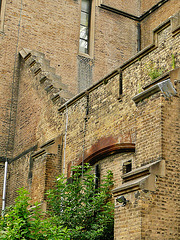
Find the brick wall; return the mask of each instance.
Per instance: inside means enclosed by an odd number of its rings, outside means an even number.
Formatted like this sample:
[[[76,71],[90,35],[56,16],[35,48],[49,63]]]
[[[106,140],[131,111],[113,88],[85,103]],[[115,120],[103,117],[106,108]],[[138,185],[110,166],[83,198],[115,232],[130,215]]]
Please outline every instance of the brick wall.
[[[0,151],[2,156],[6,156],[6,150],[8,147],[8,156],[12,151],[14,134],[11,130],[10,145],[8,142],[10,117],[12,114],[11,129],[14,129],[15,115],[17,97],[16,86],[18,89],[18,59],[17,54],[23,47],[36,50],[45,53],[46,57],[51,61],[51,65],[56,69],[56,73],[60,75],[63,83],[69,85],[69,90],[76,94],[78,90],[78,58],[77,60],[79,40],[80,1],[50,1],[39,1],[32,4],[26,0],[23,1],[21,7],[21,0],[17,1],[7,1],[6,5],[4,27],[4,31],[0,33],[1,51],[1,75],[0,100],[1,104],[0,119]],[[97,4],[95,12],[95,31],[94,54],[92,58],[90,84],[98,81],[104,76],[134,55],[137,50],[137,27],[134,21],[119,15],[109,12],[98,7]],[[150,35],[154,27],[175,13],[178,4],[176,0],[170,0],[163,7],[142,23],[142,47],[147,46],[150,42]],[[138,13],[139,9],[139,1],[131,1],[127,4],[122,1],[109,2],[104,0],[103,3],[132,14]],[[13,102],[11,97],[12,93],[12,81],[15,80]],[[146,10],[149,6],[147,2],[143,2],[142,9]],[[5,97],[3,93],[7,93]]]
[[[146,47],[150,44],[152,43],[152,33],[153,29],[157,27],[159,25],[164,21],[169,18],[173,16],[176,11],[180,6],[179,1],[175,0],[172,0],[168,1],[161,7],[155,11],[142,21],[141,24],[141,47],[142,49]],[[142,13],[154,5],[151,3],[156,3],[160,1],[142,1]]]
[[[154,32],[155,45],[141,52],[100,81],[68,102],[66,106],[54,105],[42,85],[22,61],[18,79],[19,89],[16,122],[14,148],[14,161],[9,164],[7,191],[7,205],[11,204],[16,196],[15,190],[22,185],[30,190],[33,200],[43,201],[45,191],[51,184],[56,175],[61,171],[64,158],[59,156],[57,144],[55,150],[48,148],[52,140],[59,135],[63,136],[63,144],[59,143],[65,155],[65,174],[68,174],[68,166],[79,164],[84,157],[92,156],[92,153],[97,154],[96,164],[100,165],[102,176],[109,169],[113,170],[115,182],[114,189],[129,183],[124,180],[123,164],[130,160],[132,161],[132,171],[143,171],[141,167],[164,160],[166,168],[165,175],[151,173],[151,166],[148,175],[139,176],[143,182],[145,178],[150,179],[150,185],[140,184],[139,189],[122,193],[129,201],[125,207],[120,207],[115,201],[115,239],[155,239],[159,238],[176,239],[177,233],[176,215],[178,211],[173,207],[177,200],[177,186],[178,152],[177,152],[179,133],[178,116],[179,112],[179,100],[177,96],[166,101],[159,91],[136,104],[132,98],[139,93],[155,85],[157,81],[161,81],[169,75],[174,86],[174,80],[179,78],[176,74],[180,66],[180,58],[178,54],[179,44],[179,35],[172,33],[172,22],[168,21]],[[41,37],[41,48],[52,61],[53,67],[58,63],[58,56],[53,55],[56,45],[47,46],[43,45],[43,37]],[[165,73],[157,80],[152,81],[148,75],[147,68],[151,66],[150,60],[154,63],[154,67],[162,68]],[[97,70],[96,75],[102,75],[115,65],[111,56],[105,72]],[[110,22],[116,18],[108,13],[109,17],[103,10],[99,10],[101,14],[100,18],[104,15]],[[122,70],[123,92],[120,96],[119,87]],[[129,144],[135,144],[135,152],[124,147]],[[6,76],[2,86],[2,90],[11,89],[5,83]],[[176,69],[173,69],[172,60],[172,54],[175,58]],[[55,37],[49,34],[49,39],[45,38],[47,43]],[[8,97],[2,100],[7,108]],[[71,72],[76,76],[75,68],[71,67]],[[41,34],[32,29],[32,35]],[[99,69],[107,59],[106,57],[99,65]],[[20,33],[27,37],[27,31]],[[129,37],[131,29],[125,32]],[[68,58],[60,59],[59,61],[68,61]],[[72,10],[78,3],[73,2]],[[65,123],[67,123],[67,133],[65,133]],[[104,150],[106,154],[108,149],[108,156],[102,154]],[[25,30],[31,21],[27,21]],[[34,41],[30,35],[30,44]],[[7,133],[2,130],[2,136]],[[48,16],[45,11],[43,17]],[[0,173],[3,176],[3,167]],[[67,1],[61,4],[67,5]],[[1,119],[5,120],[4,114]],[[38,24],[42,23],[40,18]],[[179,95],[179,84],[177,90]],[[29,13],[27,11],[26,19]],[[51,46],[52,50],[48,51]]]
[[[27,181],[28,179],[29,174],[30,158],[31,153],[29,153],[24,156],[20,158],[8,165],[8,171],[7,186],[7,190],[8,202],[5,202],[9,205],[12,204],[14,200],[17,196],[17,192],[16,192],[19,188],[24,187],[28,189],[29,191],[29,182]]]
[[[49,140],[57,136],[58,127],[63,126],[63,119],[60,124],[61,117],[58,116],[57,107],[53,105],[53,103],[50,98],[50,97],[45,89],[46,85],[40,83],[34,75],[29,69],[28,65],[22,64],[21,68],[20,83],[19,92],[17,113],[16,122],[16,132],[14,144],[14,157],[38,143],[40,145]]]
[[[142,1],[138,0],[132,1],[134,0],[128,1],[128,3],[122,0],[110,1],[112,0],[103,0],[102,3],[102,4],[107,5],[120,10],[123,11],[124,11],[131,14],[136,15],[138,16],[139,14],[140,6],[140,2]]]
[[[17,54],[23,47],[33,49],[45,53],[46,57],[51,61],[51,65],[56,69],[56,73],[60,75],[63,83],[68,84],[70,89],[73,93],[77,93],[78,89],[78,60],[77,60],[79,41],[80,2],[80,1],[50,1],[39,1],[32,4],[26,0],[23,1],[21,7],[21,0],[17,1],[7,1],[6,5],[4,27],[4,32],[0,32],[1,52],[1,75],[0,100],[1,104],[0,119],[0,141],[1,139],[0,150],[2,156],[6,155],[7,142],[9,127],[9,119],[12,112],[11,108],[12,82],[15,81],[15,86],[18,86],[18,59]],[[95,56],[94,54],[95,63],[92,70],[92,83],[98,80],[104,75],[134,54],[136,42],[132,42],[128,35],[135,34],[134,27],[131,22],[126,21],[125,25],[123,20],[119,21],[119,16],[107,13],[96,7],[95,40]],[[17,99],[16,91],[13,96],[12,108],[14,111]],[[8,151],[12,151],[12,146],[10,146]],[[130,52],[126,45],[130,45]],[[108,46],[104,51],[104,45]],[[116,41],[121,37],[121,41]],[[13,123],[16,120],[14,116]],[[122,31],[119,29],[125,29]]]
[[[135,105],[132,101],[133,96],[143,91],[142,87],[147,85],[152,86],[153,82],[147,74],[146,66],[151,61],[155,62],[155,66],[162,67],[167,72],[171,69],[171,74],[177,70],[172,71],[172,54],[176,55],[176,66],[179,67],[179,57],[177,53],[178,49],[179,39],[177,35],[172,38],[171,26],[167,25],[164,30],[158,33],[158,48],[141,58],[131,65],[123,70],[123,95],[120,103],[118,100],[118,90],[119,76],[118,74],[109,81],[104,80],[103,84],[89,92],[88,105],[88,114],[86,117],[87,95],[71,105],[68,109],[68,126],[66,156],[66,161],[75,164],[82,158],[83,149],[87,151],[102,138],[106,138],[109,136],[117,137],[120,142],[135,142],[136,150],[135,155],[129,153],[127,156],[121,153],[112,157],[104,158],[99,163],[103,175],[107,169],[113,170],[115,181],[115,187],[122,184],[122,171],[123,163],[131,159],[133,171],[139,167],[145,166],[149,163],[164,159],[164,150],[167,146],[163,145],[164,134],[168,136],[171,131],[173,139],[179,136],[177,125],[176,115],[171,114],[172,119],[168,119],[166,111],[174,111],[178,114],[179,105],[177,96],[171,100],[165,100],[161,94],[157,93]],[[172,182],[177,182],[177,174],[174,172],[174,178],[171,182],[168,175],[162,176],[157,175],[155,183],[156,190],[152,191],[146,190],[124,194],[129,201],[127,207],[123,208],[116,206],[115,211],[115,239],[155,239],[159,238],[164,239],[168,238],[177,239],[177,226],[175,218],[176,210],[173,210],[172,203],[177,201],[177,187]],[[176,147],[172,144],[174,159],[178,159]],[[168,164],[175,166],[169,158],[166,167],[166,173],[168,170]],[[170,127],[168,124],[169,131],[166,132],[165,124],[171,123],[175,123]],[[177,76],[170,79],[173,83]],[[84,118],[87,117],[86,125],[84,125]],[[171,167],[169,174],[173,174]],[[170,153],[166,153],[167,158]],[[172,221],[172,225],[168,222]]]
[[[47,190],[53,186],[56,178],[60,172],[60,163],[57,154],[43,154],[38,156],[34,156],[35,151],[31,151],[31,152],[19,158],[10,164],[8,168],[8,179],[7,186],[8,198],[7,205],[12,204],[14,200],[17,196],[17,190],[22,187],[25,187],[30,193],[32,199],[32,203],[37,202],[44,203],[45,198],[46,198],[45,194]]]

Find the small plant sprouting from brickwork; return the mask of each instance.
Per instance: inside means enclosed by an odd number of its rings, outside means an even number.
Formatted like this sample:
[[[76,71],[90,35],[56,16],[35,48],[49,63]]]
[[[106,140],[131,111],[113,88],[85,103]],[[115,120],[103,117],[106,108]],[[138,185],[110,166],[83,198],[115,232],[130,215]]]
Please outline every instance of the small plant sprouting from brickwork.
[[[138,93],[141,93],[142,92],[142,88],[140,82],[138,85]]]
[[[146,64],[146,70],[149,77],[151,77],[151,80],[153,80],[159,77],[164,73],[164,69],[156,67],[155,66],[155,65],[152,61],[148,64]]]
[[[176,62],[174,54],[172,54],[172,69],[175,69],[176,67]]]

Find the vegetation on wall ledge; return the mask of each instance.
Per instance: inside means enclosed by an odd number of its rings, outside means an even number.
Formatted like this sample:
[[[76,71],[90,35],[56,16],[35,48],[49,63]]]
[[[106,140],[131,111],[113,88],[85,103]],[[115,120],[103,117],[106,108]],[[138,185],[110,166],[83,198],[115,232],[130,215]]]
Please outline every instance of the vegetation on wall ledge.
[[[164,69],[156,67],[155,66],[155,65],[152,61],[148,64],[146,64],[146,70],[148,75],[151,79],[152,80],[153,80],[159,77],[164,73]]]

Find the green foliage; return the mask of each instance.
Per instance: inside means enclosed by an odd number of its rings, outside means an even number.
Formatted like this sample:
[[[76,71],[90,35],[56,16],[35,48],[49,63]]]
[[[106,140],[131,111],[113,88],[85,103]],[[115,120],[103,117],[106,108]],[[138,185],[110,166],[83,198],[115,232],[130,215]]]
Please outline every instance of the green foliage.
[[[140,82],[138,85],[138,93],[141,93],[142,92],[142,88]]]
[[[146,65],[146,69],[148,74],[151,78],[153,80],[158,77],[162,75],[164,72],[165,71],[161,68],[158,68],[154,66],[156,65],[152,62],[150,62],[150,63]]]
[[[30,199],[26,190],[22,188],[18,190],[19,195],[15,201],[15,205],[8,208],[4,214],[4,215],[0,220],[0,239],[7,240],[19,240],[17,239],[26,240],[42,240],[49,239],[53,240],[60,239],[65,240],[70,240],[67,233],[67,229],[62,229],[61,226],[57,226],[54,224],[54,219],[52,218],[44,219],[38,203],[30,209],[28,209]]]
[[[112,177],[112,172],[107,172],[107,175],[103,177],[103,180],[98,189],[99,190],[95,189],[95,177],[92,173],[92,169],[89,165],[85,165],[86,170],[84,173],[82,179],[82,170],[81,166],[76,167],[72,168],[73,173],[71,183],[67,183],[67,179],[63,176],[58,176],[56,187],[47,193],[49,205],[51,210],[49,214],[56,219],[57,223],[65,227],[69,230],[71,239],[76,240],[109,240],[113,239],[113,228],[114,224],[113,219],[114,219],[113,212],[114,207],[110,200],[111,196],[110,189],[113,184]]]
[[[175,57],[173,53],[172,55],[172,68],[175,69],[176,65]]]
[[[109,171],[103,180],[98,190],[95,187],[95,177],[92,173],[92,168],[85,165],[86,171],[81,178],[82,171],[81,167],[76,167],[71,170],[74,172],[72,179],[72,183],[67,184],[67,179],[62,176],[58,177],[56,188],[49,191],[47,195],[50,208],[49,213],[49,217],[43,215],[39,205],[37,202],[32,208],[28,208],[30,199],[26,190],[22,188],[18,190],[19,196],[16,198],[14,206],[9,207],[1,218],[0,221],[0,239],[7,240],[56,240],[104,240],[108,239],[109,240],[113,239],[113,229],[114,225],[113,218],[113,205],[110,201],[111,195],[110,188],[113,184],[112,177],[112,173]]]

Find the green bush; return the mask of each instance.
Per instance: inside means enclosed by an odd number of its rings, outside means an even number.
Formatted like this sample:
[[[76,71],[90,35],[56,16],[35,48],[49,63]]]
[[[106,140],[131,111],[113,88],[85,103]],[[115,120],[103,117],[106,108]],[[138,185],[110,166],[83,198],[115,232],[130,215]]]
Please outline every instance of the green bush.
[[[114,219],[113,212],[114,207],[110,200],[111,200],[111,194],[110,189],[113,184],[112,177],[112,173],[109,171],[102,181],[98,189],[95,188],[95,177],[90,166],[86,165],[86,170],[82,176],[82,171],[81,167],[72,168],[73,174],[71,183],[67,184],[67,179],[62,176],[58,176],[56,187],[47,193],[49,207],[49,211],[44,216],[37,202],[33,207],[29,208],[30,199],[26,190],[22,188],[18,190],[19,195],[16,199],[14,205],[6,209],[6,210],[0,220],[0,239],[7,240],[71,240],[113,240]]]
[[[86,170],[82,178],[82,170],[80,166],[72,168],[73,174],[72,173],[71,183],[67,184],[67,179],[63,176],[58,176],[56,187],[47,193],[50,210],[49,214],[55,218],[58,223],[69,230],[70,235],[71,239],[76,240],[110,240],[114,239],[113,236],[114,220],[113,211],[114,207],[110,200],[111,196],[110,189],[113,184],[112,177],[112,172],[109,171],[105,177],[104,175],[102,182],[97,190],[95,187],[95,177],[92,173],[92,169],[89,165],[85,165]]]
[[[18,190],[19,196],[16,198],[14,206],[9,207],[4,213],[0,220],[0,239],[7,240],[19,240],[17,239],[26,240],[44,240],[48,239],[55,240],[60,239],[65,240],[71,240],[68,236],[67,229],[62,229],[61,225],[57,227],[54,223],[54,218],[49,218],[45,219],[41,211],[38,202],[30,209],[28,209],[30,199],[28,193],[25,189],[22,188]]]

